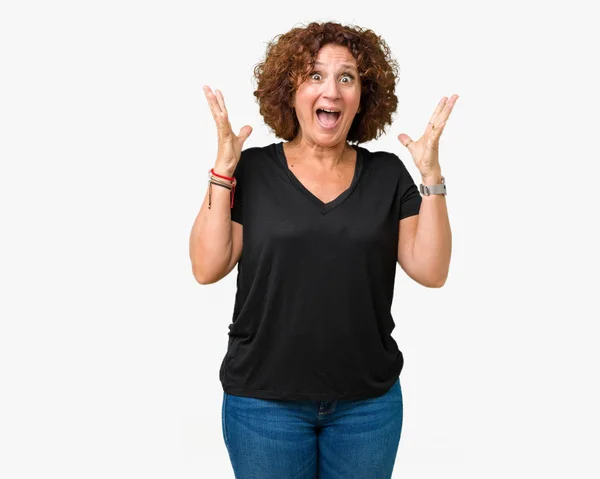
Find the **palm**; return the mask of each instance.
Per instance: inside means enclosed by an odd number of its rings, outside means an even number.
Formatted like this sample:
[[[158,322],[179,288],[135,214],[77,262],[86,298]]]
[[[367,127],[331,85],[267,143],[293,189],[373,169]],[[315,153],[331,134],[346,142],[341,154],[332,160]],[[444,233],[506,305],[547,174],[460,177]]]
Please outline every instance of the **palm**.
[[[245,141],[252,131],[252,126],[246,125],[241,128],[239,135],[235,135],[232,128],[229,120],[228,113],[221,90],[216,90],[214,94],[208,86],[204,86],[204,91],[217,127],[218,141],[218,155],[217,162],[227,165],[236,165],[240,158],[243,145]]]
[[[438,104],[422,136],[415,142],[406,134],[402,133],[397,137],[401,142],[409,151],[414,161],[422,176],[427,176],[433,174],[440,169],[438,152],[439,148],[439,140],[442,132],[447,122],[449,116],[459,96],[454,94],[448,101],[445,96]]]

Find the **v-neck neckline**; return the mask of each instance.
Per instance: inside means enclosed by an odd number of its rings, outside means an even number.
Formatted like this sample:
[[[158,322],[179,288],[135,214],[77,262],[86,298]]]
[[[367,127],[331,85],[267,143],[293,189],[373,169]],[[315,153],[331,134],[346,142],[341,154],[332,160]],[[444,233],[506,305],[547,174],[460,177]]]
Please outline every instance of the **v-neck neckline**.
[[[344,202],[349,197],[356,187],[362,171],[363,161],[361,148],[357,146],[351,145],[357,153],[352,182],[348,188],[342,192],[334,199],[329,202],[325,203],[311,192],[294,174],[289,167],[283,146],[283,142],[276,143],[277,156],[282,163],[285,171],[292,184],[296,187],[318,207],[322,214],[326,214],[330,211]]]

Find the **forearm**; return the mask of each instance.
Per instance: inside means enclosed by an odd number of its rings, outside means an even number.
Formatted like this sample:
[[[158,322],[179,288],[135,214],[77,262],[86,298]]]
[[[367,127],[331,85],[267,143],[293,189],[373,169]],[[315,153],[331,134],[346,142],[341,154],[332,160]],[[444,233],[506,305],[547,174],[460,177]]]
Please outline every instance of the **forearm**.
[[[431,283],[441,287],[445,282],[448,275],[451,255],[451,233],[445,195],[435,194],[422,197],[422,202],[419,213],[419,218],[413,248],[413,259],[420,264],[419,269],[425,272]],[[431,178],[422,178],[423,185],[441,184],[441,174]]]
[[[232,255],[232,234],[230,196],[230,190],[213,184],[211,196],[211,207],[208,209],[209,195],[209,189],[207,188],[203,203],[193,225],[190,236],[189,251],[194,277],[201,283],[212,281],[216,277],[220,277],[226,269]]]

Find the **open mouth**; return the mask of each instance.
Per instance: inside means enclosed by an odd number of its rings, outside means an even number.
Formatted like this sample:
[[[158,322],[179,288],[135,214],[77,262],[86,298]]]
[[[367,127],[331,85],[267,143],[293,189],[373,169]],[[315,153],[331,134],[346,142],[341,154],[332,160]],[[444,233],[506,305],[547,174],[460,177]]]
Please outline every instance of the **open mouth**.
[[[316,113],[317,119],[319,123],[323,128],[327,129],[331,129],[335,127],[338,123],[341,116],[341,111],[333,111],[321,109],[317,109]]]

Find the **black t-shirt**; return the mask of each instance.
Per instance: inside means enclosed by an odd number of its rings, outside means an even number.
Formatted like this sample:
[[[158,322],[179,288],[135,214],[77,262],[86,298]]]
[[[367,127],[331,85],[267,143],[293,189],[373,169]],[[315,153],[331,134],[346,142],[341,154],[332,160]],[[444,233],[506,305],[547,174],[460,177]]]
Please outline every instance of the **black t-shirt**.
[[[373,152],[358,146],[354,176],[350,187],[334,200],[325,204],[304,187],[288,167],[283,148],[283,142],[261,147],[253,147],[243,150],[235,174],[237,181],[231,219],[243,225],[243,250],[238,266],[237,289],[227,351],[221,365],[219,375],[224,391],[232,395],[269,399],[308,400],[361,399],[380,396],[398,379],[404,360],[391,333],[395,325],[390,311],[392,302],[397,262],[399,220],[419,213],[422,197],[405,166],[396,154],[381,151]]]

